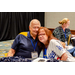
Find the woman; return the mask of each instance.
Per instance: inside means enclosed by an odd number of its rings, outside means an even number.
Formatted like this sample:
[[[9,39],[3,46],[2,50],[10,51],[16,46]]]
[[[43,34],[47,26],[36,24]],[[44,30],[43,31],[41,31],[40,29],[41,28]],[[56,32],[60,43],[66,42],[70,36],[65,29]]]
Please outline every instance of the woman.
[[[75,61],[75,58],[66,50],[67,49],[63,47],[65,46],[60,43],[62,42],[56,39],[56,38],[52,36],[51,31],[49,30],[45,27],[40,27],[38,32],[38,36],[39,42],[38,43],[39,47],[44,48],[42,49],[47,48],[47,58],[52,59],[50,58],[58,59],[64,61]]]
[[[68,28],[70,24],[70,20],[67,18],[62,19],[60,22],[59,20],[59,24],[60,24],[62,25],[56,28],[55,29],[53,32],[53,36],[57,38],[63,42],[65,42],[67,44],[66,40],[67,42],[68,40],[69,34],[71,34],[70,29]],[[74,35],[71,35],[72,38]]]
[[[60,22],[59,20],[59,24],[60,24],[62,25],[56,28],[55,29],[53,32],[53,36],[59,39],[60,41],[65,42],[66,45],[69,45],[69,40],[67,39],[69,39],[69,35],[71,35],[70,37],[75,37],[75,35],[73,35],[71,33],[69,28],[68,28],[70,24],[70,20],[67,18],[62,19]],[[71,50],[67,50],[74,56],[75,56],[75,48],[71,47],[73,48]],[[67,46],[69,47],[71,46]],[[71,42],[70,41],[70,43],[71,43]]]

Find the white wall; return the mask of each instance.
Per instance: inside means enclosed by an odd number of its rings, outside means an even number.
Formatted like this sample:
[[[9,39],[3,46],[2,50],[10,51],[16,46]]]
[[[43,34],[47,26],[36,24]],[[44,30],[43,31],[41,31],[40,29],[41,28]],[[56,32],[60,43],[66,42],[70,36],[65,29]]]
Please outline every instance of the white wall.
[[[58,22],[62,20],[64,18],[68,18],[70,20],[70,24],[69,28],[72,30],[75,30],[75,12],[45,12],[45,27],[50,28],[55,28],[61,25],[58,23]]]

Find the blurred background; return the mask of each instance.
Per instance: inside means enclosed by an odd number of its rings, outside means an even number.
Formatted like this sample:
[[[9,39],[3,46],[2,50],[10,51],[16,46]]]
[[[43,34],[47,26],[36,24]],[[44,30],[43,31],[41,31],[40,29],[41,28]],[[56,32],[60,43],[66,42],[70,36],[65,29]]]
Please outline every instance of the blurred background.
[[[15,39],[16,35],[17,35],[21,32],[30,30],[29,29],[29,24],[32,19],[38,19],[41,23],[42,26],[44,26],[44,12],[0,12],[0,41],[8,40]]]

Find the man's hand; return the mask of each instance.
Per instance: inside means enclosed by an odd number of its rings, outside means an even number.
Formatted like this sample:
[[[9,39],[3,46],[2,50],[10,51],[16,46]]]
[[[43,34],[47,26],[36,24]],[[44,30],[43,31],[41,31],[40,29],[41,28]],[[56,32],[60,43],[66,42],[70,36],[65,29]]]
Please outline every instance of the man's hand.
[[[7,57],[9,57],[14,56],[15,52],[15,50],[14,49],[10,49],[7,55]]]

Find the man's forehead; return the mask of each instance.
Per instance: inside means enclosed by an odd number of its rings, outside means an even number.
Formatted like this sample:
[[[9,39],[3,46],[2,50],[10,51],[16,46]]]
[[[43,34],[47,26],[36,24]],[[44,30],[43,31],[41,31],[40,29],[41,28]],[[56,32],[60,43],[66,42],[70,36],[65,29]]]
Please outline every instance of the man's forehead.
[[[32,21],[32,24],[40,24],[40,22],[36,20]]]
[[[35,19],[30,22],[30,26],[39,26],[40,28],[41,25],[39,20]]]

